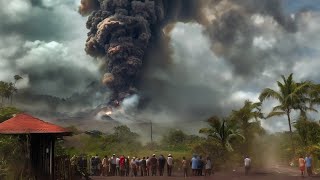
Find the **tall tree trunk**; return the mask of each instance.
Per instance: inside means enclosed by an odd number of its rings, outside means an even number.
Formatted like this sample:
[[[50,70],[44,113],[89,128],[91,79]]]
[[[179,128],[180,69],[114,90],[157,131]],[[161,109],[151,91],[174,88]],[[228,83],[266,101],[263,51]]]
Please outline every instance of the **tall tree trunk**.
[[[247,154],[248,156],[249,152],[249,136],[248,132],[249,126],[248,122],[244,122],[242,129],[243,129],[243,135],[245,139],[244,142],[245,140],[244,146],[244,150],[245,154]]]
[[[288,125],[289,125],[290,137],[292,146],[293,158],[295,155],[295,148],[293,138],[293,134],[291,125],[290,110],[287,111]]]

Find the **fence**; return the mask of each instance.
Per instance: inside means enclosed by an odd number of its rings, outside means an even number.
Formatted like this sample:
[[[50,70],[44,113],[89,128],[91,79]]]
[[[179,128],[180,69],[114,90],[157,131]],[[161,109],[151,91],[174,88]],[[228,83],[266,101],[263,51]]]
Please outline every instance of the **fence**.
[[[59,157],[55,157],[54,172],[54,180],[73,180],[74,178],[73,176],[74,172],[72,172],[72,167],[70,162],[70,158],[67,156],[57,156]]]

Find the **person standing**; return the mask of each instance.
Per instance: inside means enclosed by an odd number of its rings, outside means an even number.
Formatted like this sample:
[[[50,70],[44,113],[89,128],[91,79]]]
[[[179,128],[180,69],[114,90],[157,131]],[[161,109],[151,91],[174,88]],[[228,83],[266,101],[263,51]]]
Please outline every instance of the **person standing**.
[[[128,156],[125,160],[125,175],[128,176],[130,175],[130,157]]]
[[[245,175],[248,175],[251,168],[251,160],[248,155],[247,157],[246,155],[246,158],[244,160],[245,171]]]
[[[182,167],[184,174],[185,179],[187,176],[188,178],[188,167],[187,162],[185,157],[183,157],[182,163]]]
[[[308,176],[312,176],[313,172],[312,171],[312,158],[310,154],[306,156],[308,157],[305,158],[305,163],[307,170],[307,172]]]
[[[144,156],[140,162],[141,176],[146,176],[147,175],[146,172],[146,160]]]
[[[117,159],[115,154],[113,154],[111,160],[111,175],[114,176],[116,175],[116,159]]]
[[[96,173],[94,173],[98,176],[102,175],[101,174],[102,166],[102,162],[99,156],[97,154],[95,158],[95,159],[97,166]]]
[[[148,156],[146,159],[146,175],[149,176],[150,176],[150,170],[151,166],[150,163],[150,159]]]
[[[132,176],[136,177],[137,175],[137,164],[134,156],[131,161],[131,168]]]
[[[157,155],[153,154],[150,160],[150,163],[152,176],[156,176],[157,166],[157,161],[158,161],[156,157],[155,156]]]
[[[202,176],[203,175],[203,171],[204,165],[205,164],[203,160],[201,155],[200,154],[198,161],[198,176]]]
[[[117,155],[116,162],[116,176],[120,176],[120,164],[119,163],[120,159]]]
[[[161,154],[158,159],[158,163],[159,167],[158,165],[159,172],[159,176],[163,176],[165,163],[166,163],[166,160],[162,154]]]
[[[105,155],[102,161],[102,171],[101,176],[107,176],[108,170],[109,169],[108,164],[109,166],[108,157],[106,156]]]
[[[95,156],[92,156],[90,160],[91,164],[91,175],[95,175],[95,174],[97,167],[95,159]]]
[[[301,172],[301,176],[304,176],[305,168],[306,168],[305,165],[305,160],[302,155],[301,157],[300,155],[299,161],[298,159],[299,164],[299,168]]]
[[[125,174],[125,157],[123,154],[120,158],[119,162],[120,172],[120,176],[124,176]]]
[[[173,163],[173,158],[171,154],[169,154],[167,160],[167,175],[170,176],[172,175]]]
[[[192,157],[190,164],[191,162],[192,174],[194,176],[198,175],[197,174],[198,164],[198,160],[196,155],[193,155],[193,159]]]
[[[137,168],[137,175],[140,170],[140,158],[136,158],[135,161]]]
[[[212,167],[212,163],[210,157],[207,157],[205,165],[205,176],[208,176],[206,175],[210,176],[211,175]]]

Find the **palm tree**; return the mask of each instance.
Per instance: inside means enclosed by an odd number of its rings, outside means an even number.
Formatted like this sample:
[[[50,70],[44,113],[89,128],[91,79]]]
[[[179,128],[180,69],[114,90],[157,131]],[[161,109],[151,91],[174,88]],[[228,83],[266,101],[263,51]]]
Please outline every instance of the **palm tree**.
[[[8,83],[7,89],[7,93],[9,97],[8,96],[8,100],[10,97],[10,104],[12,104],[13,94],[16,93],[17,93],[17,88],[16,88],[14,83],[10,82],[11,83]]]
[[[12,105],[13,94],[18,92],[17,91],[16,85],[17,81],[22,80],[20,79],[24,79],[19,75],[15,75],[14,78],[14,83],[12,84],[11,82],[11,86],[13,86],[9,88],[11,88],[12,95],[11,93],[11,103]]]
[[[22,79],[24,79],[19,75],[15,75],[14,78],[15,82],[13,83],[16,84],[16,82]]]
[[[266,118],[277,116],[281,116],[286,115],[287,117],[290,134],[292,146],[293,153],[295,153],[295,149],[294,145],[292,132],[291,119],[290,115],[293,110],[300,110],[302,114],[308,110],[311,110],[311,108],[306,106],[310,100],[308,97],[308,93],[313,83],[306,81],[307,82],[296,83],[293,79],[293,74],[290,74],[286,79],[282,74],[283,83],[276,81],[279,88],[279,92],[269,88],[264,89],[260,95],[258,99],[262,102],[267,99],[270,98],[276,99],[280,104],[274,107],[273,107],[272,111],[268,114]]]
[[[254,103],[248,100],[246,100],[243,107],[238,110],[233,110],[231,116],[231,120],[235,122],[234,123],[239,125],[239,129],[240,128],[245,139],[245,151],[248,151],[251,138],[253,133],[260,133],[261,128],[256,128],[260,126],[260,123],[257,121],[262,118],[263,118],[263,114],[261,111],[261,102]]]
[[[310,98],[310,107],[309,109],[313,111],[317,111],[314,109],[313,110],[314,105],[319,105],[320,103],[320,84],[311,84],[311,87],[308,94]]]
[[[11,97],[11,104],[12,102],[12,97],[15,92],[17,92],[17,90],[12,82],[8,83],[9,82],[0,81],[0,95],[2,99],[2,102],[3,104],[3,100],[4,98],[9,100]]]
[[[229,121],[225,120],[221,120],[217,117],[212,117],[207,120],[208,124],[209,122],[210,128],[203,128],[199,130],[199,133],[207,135],[207,137],[211,137],[219,141],[219,142],[225,150],[229,151],[233,151],[232,145],[231,144],[231,140],[238,137],[244,139],[244,138],[240,133],[239,131],[234,129],[234,127],[229,124]]]

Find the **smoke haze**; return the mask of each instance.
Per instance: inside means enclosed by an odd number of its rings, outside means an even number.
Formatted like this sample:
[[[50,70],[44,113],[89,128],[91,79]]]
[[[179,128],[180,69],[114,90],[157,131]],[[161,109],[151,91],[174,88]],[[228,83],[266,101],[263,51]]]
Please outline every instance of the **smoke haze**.
[[[152,122],[166,124],[170,127],[181,127],[181,122],[185,123],[187,129],[197,131],[193,123],[198,123],[211,115],[225,115],[235,108],[239,108],[245,99],[256,101],[261,89],[268,87],[274,88],[281,74],[287,75],[292,72],[297,80],[312,80],[319,83],[319,50],[320,40],[318,35],[320,18],[318,5],[312,1],[284,1],[268,0],[256,1],[252,0],[170,1],[132,1],[126,0],[82,1],[82,8],[76,9],[81,2],[77,0],[13,0],[8,3],[0,1],[0,69],[0,80],[12,81],[13,75],[20,74],[25,78],[20,82],[20,91],[14,101],[26,110],[39,113],[44,109],[67,113],[93,109],[102,104],[109,102],[121,105],[128,103],[130,108],[120,108],[117,118],[132,122]],[[263,126],[273,131],[287,130],[286,122],[274,120],[263,122]],[[92,121],[93,117],[87,119],[91,129],[102,122]],[[268,112],[274,102],[265,103],[264,111]],[[51,96],[49,98],[39,98],[39,95]],[[85,17],[78,15],[79,10]],[[108,85],[108,89],[99,83]],[[30,103],[35,104],[31,108]]]

